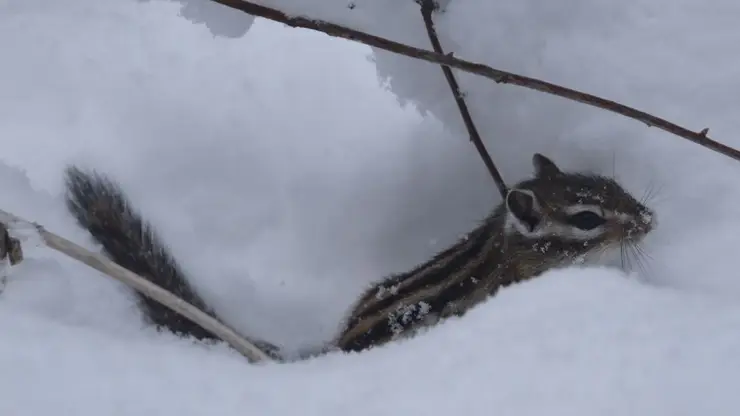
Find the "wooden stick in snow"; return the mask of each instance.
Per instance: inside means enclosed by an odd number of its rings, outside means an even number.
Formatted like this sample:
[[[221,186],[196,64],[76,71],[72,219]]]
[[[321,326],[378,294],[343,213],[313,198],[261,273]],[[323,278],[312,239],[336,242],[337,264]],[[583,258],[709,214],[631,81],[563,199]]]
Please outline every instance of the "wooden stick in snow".
[[[158,302],[198,324],[226,342],[243,355],[251,362],[270,361],[271,357],[254,345],[240,336],[237,332],[161,287],[122,267],[100,254],[92,252],[69,240],[48,231],[42,226],[28,221],[0,209],[0,222],[12,230],[12,223],[32,226],[42,242],[47,246],[87,265],[127,285],[148,297]]]

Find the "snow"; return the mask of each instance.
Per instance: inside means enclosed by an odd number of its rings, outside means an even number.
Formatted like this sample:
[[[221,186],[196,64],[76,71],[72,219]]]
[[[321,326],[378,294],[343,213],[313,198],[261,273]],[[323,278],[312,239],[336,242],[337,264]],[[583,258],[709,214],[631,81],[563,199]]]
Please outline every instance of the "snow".
[[[96,248],[66,213],[60,197],[62,168],[72,162],[104,170],[121,182],[140,209],[153,222],[205,297],[237,330],[273,341],[293,352],[331,339],[340,318],[366,283],[416,264],[469,230],[498,200],[493,185],[467,138],[439,67],[376,51],[349,42],[249,18],[189,0],[183,15],[208,26],[181,19],[179,2],[116,0],[5,0],[0,7],[0,206],[92,249]],[[616,176],[638,196],[653,190],[659,226],[646,242],[647,266],[628,274],[602,267],[553,271],[536,280],[505,289],[491,301],[416,338],[359,354],[333,354],[299,363],[254,366],[222,346],[197,345],[143,326],[129,292],[117,283],[46,248],[26,245],[26,261],[14,268],[0,297],[0,414],[174,414],[418,414],[647,414],[656,415],[733,414],[740,403],[733,390],[740,380],[740,285],[735,266],[740,237],[738,165],[729,159],[623,117],[531,91],[459,74],[476,122],[505,178],[511,183],[530,173],[532,151],[544,152],[566,169],[595,169]],[[570,1],[548,4],[527,0],[452,1],[436,20],[444,47],[462,57],[615,99],[697,130],[709,126],[712,138],[740,148],[737,92],[740,66],[732,51],[740,40],[740,3],[718,0],[708,7],[696,0]],[[344,1],[264,0],[293,13],[325,18],[428,48],[415,2],[360,0],[351,11]]]

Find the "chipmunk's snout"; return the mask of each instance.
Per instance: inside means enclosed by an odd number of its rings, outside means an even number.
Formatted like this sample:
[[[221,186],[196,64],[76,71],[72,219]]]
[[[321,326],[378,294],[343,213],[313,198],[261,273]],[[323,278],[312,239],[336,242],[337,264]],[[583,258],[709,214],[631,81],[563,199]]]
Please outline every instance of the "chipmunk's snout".
[[[638,239],[643,237],[654,229],[657,224],[657,220],[655,214],[649,209],[646,208],[641,210],[635,215],[631,217],[625,226],[626,230],[626,237],[629,239]]]
[[[647,233],[653,230],[657,224],[657,220],[655,215],[652,211],[645,209],[638,217],[638,223],[642,225],[642,228],[645,233]]]

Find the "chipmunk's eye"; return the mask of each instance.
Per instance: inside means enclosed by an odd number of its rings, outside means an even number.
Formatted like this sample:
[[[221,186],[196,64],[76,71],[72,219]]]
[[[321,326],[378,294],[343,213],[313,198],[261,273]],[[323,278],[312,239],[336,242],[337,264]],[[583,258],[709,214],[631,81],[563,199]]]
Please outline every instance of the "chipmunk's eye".
[[[583,230],[591,230],[600,226],[604,224],[606,221],[603,217],[596,213],[589,210],[585,210],[572,215],[567,216],[567,222],[568,224]]]

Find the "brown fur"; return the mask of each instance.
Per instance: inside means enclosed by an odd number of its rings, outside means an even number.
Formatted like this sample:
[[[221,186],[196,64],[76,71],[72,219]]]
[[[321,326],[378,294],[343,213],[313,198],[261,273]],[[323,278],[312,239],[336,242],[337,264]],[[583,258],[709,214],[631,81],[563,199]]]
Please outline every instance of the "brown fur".
[[[592,238],[569,240],[560,235],[527,236],[507,228],[508,211],[505,200],[474,230],[465,238],[423,264],[404,274],[392,276],[379,282],[366,290],[352,310],[341,333],[335,340],[335,347],[344,350],[360,350],[409,335],[426,326],[453,315],[460,316],[505,286],[533,278],[552,268],[568,266],[588,255],[612,248],[618,248],[620,244],[638,241],[652,229],[653,213],[634,198],[613,179],[601,176],[576,173],[563,173],[553,162],[538,153],[533,157],[536,173],[535,177],[517,184],[514,189],[528,191],[535,195],[540,207],[541,227],[561,227],[567,220],[569,207],[579,204],[597,206],[604,212],[614,212],[616,216],[605,221],[603,233]],[[413,311],[404,318],[398,317],[410,307]],[[632,219],[626,222],[618,220],[620,215]]]

